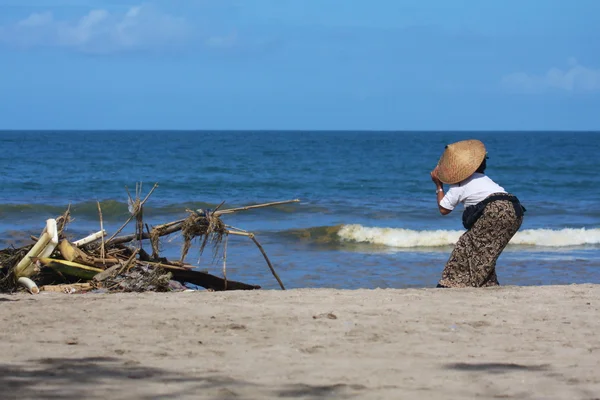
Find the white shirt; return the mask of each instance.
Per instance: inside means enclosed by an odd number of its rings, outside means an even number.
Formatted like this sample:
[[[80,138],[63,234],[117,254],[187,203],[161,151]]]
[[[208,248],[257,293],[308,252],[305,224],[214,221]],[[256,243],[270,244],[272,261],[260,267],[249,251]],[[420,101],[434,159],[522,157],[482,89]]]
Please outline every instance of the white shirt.
[[[441,201],[439,206],[452,211],[459,203],[463,203],[465,208],[478,203],[493,193],[507,193],[504,189],[484,174],[478,173],[474,173],[467,179],[457,184],[450,185],[449,189]]]

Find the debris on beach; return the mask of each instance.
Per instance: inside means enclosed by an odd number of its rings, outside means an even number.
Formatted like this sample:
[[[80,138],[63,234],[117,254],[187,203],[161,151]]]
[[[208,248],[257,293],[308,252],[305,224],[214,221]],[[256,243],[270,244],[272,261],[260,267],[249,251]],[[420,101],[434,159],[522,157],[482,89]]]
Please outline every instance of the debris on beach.
[[[136,188],[135,199],[128,192],[130,216],[120,228],[109,237],[103,226],[101,205],[98,201],[98,211],[101,230],[78,240],[67,237],[65,230],[71,220],[70,205],[63,215],[48,220],[39,237],[31,237],[33,243],[18,248],[12,247],[0,250],[0,293],[26,290],[33,294],[45,291],[66,293],[101,292],[128,292],[189,290],[185,283],[213,291],[232,290],[260,290],[260,286],[228,280],[226,267],[228,235],[244,236],[253,241],[263,256],[271,273],[283,291],[285,288],[263,248],[253,233],[228,225],[222,221],[221,217],[232,213],[259,208],[299,202],[297,199],[253,205],[238,208],[222,209],[224,201],[213,210],[208,209],[186,210],[188,214],[186,218],[150,227],[143,220],[143,207],[157,186],[156,183],[145,197],[141,199],[141,183]],[[207,246],[212,247],[215,258],[222,249],[223,268],[223,278],[198,270],[184,261],[195,239],[200,243],[199,251],[201,255]],[[160,256],[160,241],[164,236],[179,233],[183,239],[181,254],[179,260],[170,260]],[[135,219],[135,233],[119,236],[129,223]],[[143,247],[144,241],[149,242],[152,252],[148,253]]]

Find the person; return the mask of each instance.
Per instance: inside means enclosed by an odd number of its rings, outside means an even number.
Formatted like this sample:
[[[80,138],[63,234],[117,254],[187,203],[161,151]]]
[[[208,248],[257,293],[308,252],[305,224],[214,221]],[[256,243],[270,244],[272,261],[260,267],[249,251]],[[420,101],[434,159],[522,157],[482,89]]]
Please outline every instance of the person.
[[[463,218],[463,225],[467,230],[458,240],[445,266],[437,287],[445,288],[466,287],[486,287],[499,285],[496,273],[496,261],[511,239],[521,227],[525,210],[516,196],[509,193],[485,174],[487,154],[484,144],[478,140],[463,140],[446,146],[437,166],[431,173],[431,178],[436,186],[437,204],[441,214],[446,215],[453,211],[460,202],[464,205]],[[449,189],[445,193],[443,184],[449,184]]]

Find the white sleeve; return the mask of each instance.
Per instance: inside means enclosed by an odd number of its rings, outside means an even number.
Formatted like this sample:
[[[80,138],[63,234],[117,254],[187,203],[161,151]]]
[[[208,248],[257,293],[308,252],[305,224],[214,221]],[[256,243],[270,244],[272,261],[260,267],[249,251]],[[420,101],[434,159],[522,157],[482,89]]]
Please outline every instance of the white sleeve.
[[[461,199],[461,195],[463,190],[463,188],[457,185],[451,185],[447,192],[446,192],[439,205],[444,208],[449,210],[453,210],[457,206]]]

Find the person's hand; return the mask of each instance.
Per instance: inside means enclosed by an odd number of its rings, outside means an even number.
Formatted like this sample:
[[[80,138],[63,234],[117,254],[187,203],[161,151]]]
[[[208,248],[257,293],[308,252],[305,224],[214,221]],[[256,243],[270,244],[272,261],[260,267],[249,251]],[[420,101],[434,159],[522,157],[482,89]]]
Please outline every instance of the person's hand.
[[[436,168],[430,173],[432,181],[436,184],[437,187],[441,187],[442,186],[442,182],[439,180],[438,175],[438,168],[436,165]]]

